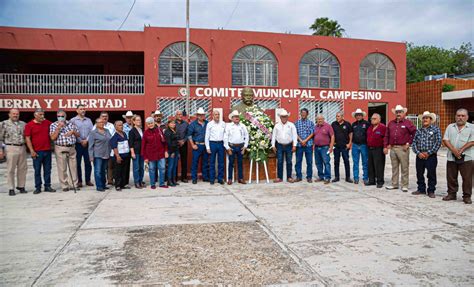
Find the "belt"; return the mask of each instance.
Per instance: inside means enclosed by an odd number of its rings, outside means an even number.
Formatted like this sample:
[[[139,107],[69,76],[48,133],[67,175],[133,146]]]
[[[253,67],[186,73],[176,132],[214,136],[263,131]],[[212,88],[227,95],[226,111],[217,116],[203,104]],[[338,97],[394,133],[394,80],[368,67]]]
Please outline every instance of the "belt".
[[[199,145],[203,145],[206,143],[202,142],[194,142],[195,144]]]
[[[67,147],[71,147],[75,146],[75,144],[71,144],[69,145],[58,145],[56,146]]]
[[[383,148],[383,146],[379,146],[377,147],[368,147],[370,150]]]
[[[229,143],[229,146],[234,147],[240,147],[244,146],[244,143],[235,144],[231,143]]]
[[[224,142],[222,141],[210,141],[210,143],[215,143],[220,144]]]
[[[320,148],[324,147],[328,147],[330,145],[316,145],[314,146]]]
[[[14,146],[22,146],[25,144],[10,144],[6,143],[5,145]]]
[[[289,145],[292,145],[292,142],[286,144],[282,144],[277,142],[277,144],[278,144],[285,147]]]

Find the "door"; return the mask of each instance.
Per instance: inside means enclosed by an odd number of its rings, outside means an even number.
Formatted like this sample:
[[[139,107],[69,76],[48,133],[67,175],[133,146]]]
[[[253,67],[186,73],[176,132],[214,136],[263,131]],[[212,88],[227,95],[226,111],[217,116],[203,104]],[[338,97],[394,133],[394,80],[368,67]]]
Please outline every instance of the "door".
[[[387,103],[374,102],[372,103],[369,102],[368,105],[368,110],[369,118],[368,116],[369,120],[373,114],[376,113],[380,114],[382,123],[386,124],[387,116]]]

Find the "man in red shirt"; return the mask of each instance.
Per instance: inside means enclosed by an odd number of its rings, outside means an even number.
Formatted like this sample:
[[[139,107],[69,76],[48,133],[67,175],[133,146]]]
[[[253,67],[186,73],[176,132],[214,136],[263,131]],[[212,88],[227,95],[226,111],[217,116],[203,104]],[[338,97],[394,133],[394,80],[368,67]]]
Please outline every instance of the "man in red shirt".
[[[387,154],[390,148],[390,156],[392,167],[392,185],[385,188],[390,190],[399,188],[399,171],[401,167],[401,186],[403,192],[407,192],[409,183],[409,157],[410,151],[409,149],[416,131],[416,128],[410,120],[406,119],[407,108],[402,107],[401,105],[397,105],[392,111],[396,116],[396,118],[388,123],[386,134],[384,141],[384,153]]]
[[[48,120],[44,118],[44,111],[41,109],[36,109],[34,113],[34,119],[27,124],[24,131],[25,139],[33,160],[33,165],[35,172],[35,189],[34,194],[37,194],[41,192],[41,187],[42,183],[41,176],[41,167],[43,167],[44,191],[47,192],[55,192],[56,190],[51,187],[51,145],[49,133],[49,128],[52,123]]]
[[[381,188],[384,184],[384,175],[385,159],[385,155],[383,151],[384,143],[384,139],[386,132],[386,127],[381,121],[381,116],[375,112],[371,117],[371,125],[367,131],[368,159],[368,185],[375,185],[376,183],[377,188]]]

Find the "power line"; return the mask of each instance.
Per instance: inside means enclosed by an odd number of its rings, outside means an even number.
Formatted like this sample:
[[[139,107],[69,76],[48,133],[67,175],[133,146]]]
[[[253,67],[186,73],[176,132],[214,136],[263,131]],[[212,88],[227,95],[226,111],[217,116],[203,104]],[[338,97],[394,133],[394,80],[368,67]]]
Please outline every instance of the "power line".
[[[240,0],[237,0],[233,10],[229,18],[226,23],[223,27],[223,29],[227,27],[227,26],[231,20],[239,4]]]
[[[121,30],[121,29],[127,20],[130,14],[133,9],[134,6],[136,2],[136,0],[134,0],[133,3],[130,8],[125,18],[118,29],[117,30],[117,31]]]

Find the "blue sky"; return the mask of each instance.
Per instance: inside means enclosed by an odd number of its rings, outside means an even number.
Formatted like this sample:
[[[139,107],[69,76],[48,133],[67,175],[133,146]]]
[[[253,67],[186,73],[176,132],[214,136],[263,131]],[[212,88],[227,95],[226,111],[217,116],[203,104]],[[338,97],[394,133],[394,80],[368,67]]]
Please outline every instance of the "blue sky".
[[[448,48],[457,47],[463,42],[474,42],[474,0],[424,1],[378,1],[374,0],[324,1],[281,0],[265,1],[231,0],[191,0],[191,27],[216,29],[222,26],[226,29],[237,30],[280,32],[290,31],[295,34],[311,34],[309,27],[316,17],[327,17],[337,20],[346,31],[347,37],[354,38],[407,42],[413,42],[418,45],[434,45]],[[38,27],[45,28],[90,29],[117,30],[134,0],[0,0],[0,26]],[[185,0],[136,0],[136,4],[122,30],[142,30],[144,25],[172,27],[185,27]]]

